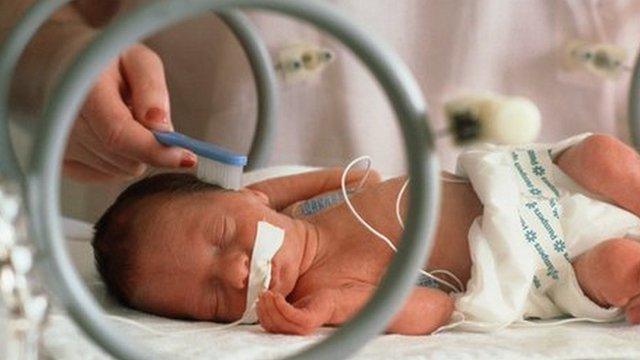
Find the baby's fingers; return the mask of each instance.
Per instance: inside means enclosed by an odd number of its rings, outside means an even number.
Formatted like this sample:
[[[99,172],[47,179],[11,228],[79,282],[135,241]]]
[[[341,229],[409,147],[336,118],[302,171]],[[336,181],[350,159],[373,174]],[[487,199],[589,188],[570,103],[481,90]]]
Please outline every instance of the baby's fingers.
[[[123,72],[131,91],[131,99],[133,107],[133,111],[136,119],[147,128],[157,130],[170,131],[174,130],[170,120],[169,98],[162,61],[157,54],[147,47],[137,43],[124,52],[121,58],[121,63]]]
[[[290,322],[304,328],[309,327],[313,327],[313,315],[306,310],[297,308],[287,302],[283,295],[275,292],[274,297],[274,302],[277,309],[280,315],[285,318]]]
[[[268,331],[272,332],[288,334],[295,334],[302,335],[310,333],[313,329],[306,328],[290,321],[280,312],[276,304],[276,296],[273,292],[269,291],[261,294],[258,307],[258,313],[261,325]]]
[[[291,333],[290,328],[287,323],[279,314],[275,306],[272,293],[269,291],[261,294],[259,297],[257,308],[258,317],[261,325],[266,331],[276,333]]]
[[[277,332],[272,318],[271,313],[268,309],[270,305],[268,301],[265,299],[264,294],[260,294],[256,309],[260,325],[268,332]]]

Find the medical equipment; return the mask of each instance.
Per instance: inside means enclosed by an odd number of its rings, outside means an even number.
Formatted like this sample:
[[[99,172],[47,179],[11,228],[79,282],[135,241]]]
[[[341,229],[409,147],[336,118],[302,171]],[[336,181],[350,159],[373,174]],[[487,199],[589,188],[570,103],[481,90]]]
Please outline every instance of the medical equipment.
[[[625,63],[627,58],[627,51],[623,48],[617,45],[608,43],[591,43],[581,40],[573,40],[568,42],[564,50],[564,64],[567,69],[571,71],[578,70],[584,70],[595,75],[609,79],[618,79],[623,72],[631,70]]]
[[[333,191],[328,193],[319,195],[310,199],[306,200],[299,204],[297,204],[291,212],[294,217],[306,217],[343,202],[343,197],[339,191]],[[351,190],[347,190],[348,194],[352,192]]]
[[[446,102],[444,107],[449,126],[446,132],[452,134],[456,143],[461,144],[479,141],[500,144],[517,144],[533,142],[538,137],[541,127],[541,115],[536,105],[531,101],[523,97],[506,96],[488,92],[479,92],[464,95],[454,98]]]
[[[344,196],[342,190],[335,190],[311,198],[294,205],[293,209],[291,211],[293,217],[306,217],[343,202],[344,200]],[[347,188],[346,192],[348,195],[359,192],[364,185],[370,173],[368,167],[365,173],[356,186],[351,188]]]
[[[437,165],[433,151],[433,142],[421,93],[403,63],[395,56],[348,23],[343,17],[319,3],[303,1],[251,0],[180,0],[150,2],[123,17],[107,27],[81,55],[62,78],[47,107],[35,150],[25,176],[20,172],[10,140],[7,125],[8,84],[18,56],[37,28],[52,11],[68,1],[38,1],[6,39],[0,52],[0,152],[2,173],[22,187],[24,200],[29,206],[30,237],[36,244],[41,258],[37,264],[46,276],[51,290],[56,292],[68,312],[88,334],[114,356],[124,358],[149,358],[153,356],[148,350],[128,343],[106,321],[99,307],[78,276],[69,259],[61,232],[57,195],[61,154],[72,119],[92,79],[105,64],[104,60],[113,57],[128,44],[169,24],[209,9],[220,10],[236,6],[269,9],[300,17],[326,29],[353,49],[379,80],[389,97],[398,116],[406,144],[410,177],[410,197],[407,224],[400,247],[378,291],[360,314],[320,344],[312,347],[297,357],[339,358],[348,356],[381,331],[405,296],[428,249],[427,239],[433,230],[438,197]],[[640,90],[640,69],[636,66],[629,105],[636,144],[640,138],[640,130],[636,127],[640,116],[640,104],[633,101]],[[256,158],[251,154],[266,154],[252,151],[260,141],[266,145],[268,137],[256,135],[249,158],[250,164]],[[261,106],[265,97],[260,94]]]
[[[257,225],[257,233],[251,260],[251,264],[248,285],[248,290],[246,308],[244,313],[239,321],[244,324],[252,324],[257,322],[258,318],[255,307],[260,293],[268,289],[271,281],[271,261],[284,242],[284,230],[261,220]]]
[[[38,263],[50,289],[56,293],[65,309],[92,338],[114,356],[122,358],[144,359],[154,357],[148,349],[132,344],[118,334],[104,318],[102,311],[79,278],[69,259],[61,232],[58,192],[61,159],[67,132],[85,94],[89,89],[93,79],[110,58],[114,57],[127,45],[170,24],[207,10],[222,11],[227,18],[234,13],[227,10],[234,7],[252,7],[280,12],[309,21],[343,41],[364,63],[378,80],[391,102],[400,122],[400,127],[407,146],[406,152],[411,179],[407,224],[400,247],[377,291],[360,313],[322,342],[313,346],[293,358],[343,358],[354,352],[382,330],[408,293],[428,251],[428,240],[433,232],[439,194],[438,169],[422,94],[407,68],[399,58],[354,26],[345,18],[322,3],[309,1],[261,0],[164,0],[148,3],[124,15],[105,28],[77,58],[60,80],[45,108],[32,159],[24,176],[19,169],[7,130],[7,98],[10,76],[20,53],[39,25],[56,9],[68,1],[38,1],[5,39],[0,58],[0,119],[3,125],[0,135],[0,152],[3,173],[23,187],[23,197],[28,204],[30,237],[36,242],[41,259]],[[267,140],[268,131],[257,132],[249,158]]]
[[[326,67],[335,57],[331,50],[306,43],[300,43],[287,46],[278,53],[278,61],[275,68],[282,73],[284,80],[288,83],[296,83],[313,77]]]
[[[167,146],[177,146],[192,151],[198,156],[197,171],[197,176],[199,179],[209,183],[218,185],[226,189],[238,190],[241,186],[243,170],[247,162],[247,157],[230,151],[210,143],[194,139],[178,132],[167,132],[153,131],[155,138],[161,143]]]

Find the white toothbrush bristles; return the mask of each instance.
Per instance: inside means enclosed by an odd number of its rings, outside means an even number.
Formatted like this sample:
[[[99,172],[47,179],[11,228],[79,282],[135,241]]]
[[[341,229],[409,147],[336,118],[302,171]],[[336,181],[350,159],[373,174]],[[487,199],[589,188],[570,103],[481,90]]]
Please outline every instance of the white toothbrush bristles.
[[[208,183],[218,185],[226,189],[237,190],[241,188],[243,170],[244,166],[230,165],[200,156],[198,156],[197,171],[197,176],[199,179]]]

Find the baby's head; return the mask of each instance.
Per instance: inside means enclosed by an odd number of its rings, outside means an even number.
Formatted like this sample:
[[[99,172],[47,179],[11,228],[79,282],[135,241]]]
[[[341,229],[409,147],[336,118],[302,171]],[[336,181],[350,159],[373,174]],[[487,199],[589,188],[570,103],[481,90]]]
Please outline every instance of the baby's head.
[[[298,275],[296,266],[302,251],[300,244],[286,240],[296,233],[291,220],[270,208],[268,198],[262,193],[245,188],[238,191],[229,191],[203,182],[189,174],[162,174],[146,178],[132,185],[124,191],[96,224],[93,244],[97,268],[110,292],[125,305],[141,310],[168,317],[221,321],[232,321],[241,317],[245,307],[250,262],[258,221],[266,221],[285,230],[285,242],[272,261],[272,287],[285,294],[292,289]]]

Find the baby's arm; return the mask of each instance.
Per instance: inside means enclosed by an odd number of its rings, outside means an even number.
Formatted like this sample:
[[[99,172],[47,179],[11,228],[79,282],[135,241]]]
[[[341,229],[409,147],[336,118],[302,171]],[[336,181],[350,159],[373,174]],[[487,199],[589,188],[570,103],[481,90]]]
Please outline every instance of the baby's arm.
[[[331,190],[335,190],[340,188],[340,182],[343,170],[342,168],[333,168],[270,179],[249,185],[248,188],[262,192],[268,196],[271,207],[279,211],[299,201],[308,199]],[[365,175],[365,170],[351,170],[346,179],[347,185],[353,185],[360,181]],[[375,171],[371,169],[365,185],[380,182],[380,175]]]
[[[261,325],[268,331],[292,334],[307,334],[312,332],[322,325],[339,325],[351,318],[366,302],[376,289],[372,286],[367,284],[351,284],[335,289],[324,289],[300,299],[291,306],[282,295],[272,292],[263,293],[258,304],[258,313]],[[397,313],[387,328],[387,332],[411,335],[423,335],[428,334],[447,323],[453,310],[453,301],[450,296],[440,290],[423,287],[415,287],[398,314]]]
[[[604,197],[610,200],[619,206],[628,210],[640,216],[640,158],[635,150],[613,137],[605,135],[592,135],[564,152],[556,159],[557,165],[575,181],[589,191]]]

